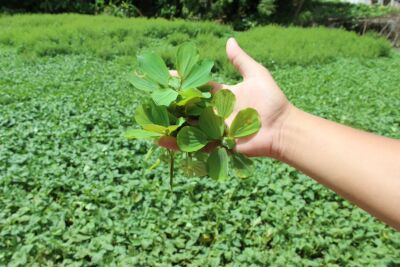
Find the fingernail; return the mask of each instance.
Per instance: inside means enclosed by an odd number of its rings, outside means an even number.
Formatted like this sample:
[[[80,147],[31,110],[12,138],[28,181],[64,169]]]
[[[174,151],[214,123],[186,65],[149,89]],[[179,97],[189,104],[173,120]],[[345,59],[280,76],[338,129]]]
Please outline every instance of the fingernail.
[[[234,37],[230,37],[228,40],[229,43],[230,41],[231,45],[236,46],[240,47],[239,46],[239,45],[235,38]]]

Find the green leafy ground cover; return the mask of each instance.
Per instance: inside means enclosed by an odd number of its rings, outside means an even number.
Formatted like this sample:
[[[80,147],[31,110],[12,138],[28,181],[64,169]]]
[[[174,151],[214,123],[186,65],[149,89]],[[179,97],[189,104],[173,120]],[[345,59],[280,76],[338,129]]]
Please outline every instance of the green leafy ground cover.
[[[70,53],[50,56],[28,56],[23,50],[23,36],[20,43],[0,48],[0,266],[126,266],[400,266],[400,235],[372,217],[287,165],[268,159],[256,159],[256,174],[247,180],[231,179],[223,183],[207,178],[188,178],[178,171],[174,183],[174,193],[170,192],[167,167],[161,165],[149,172],[144,168],[153,164],[157,156],[145,160],[145,154],[151,144],[144,141],[127,141],[122,134],[133,122],[133,114],[140,99],[124,78],[134,65],[118,55],[112,60],[105,60],[94,53]],[[326,118],[395,138],[400,138],[400,75],[400,56],[393,52],[390,57],[379,57],[366,53],[344,55],[340,54],[321,64],[314,63],[293,65],[276,64],[272,72],[290,100],[303,109]],[[219,65],[220,74],[214,78],[233,81],[236,77],[226,65]],[[158,48],[171,46],[167,39],[161,39]]]
[[[16,47],[20,53],[28,58],[32,57],[51,56],[62,54],[80,54],[93,55],[106,59],[112,59],[118,57],[125,57],[125,61],[131,63],[135,58],[135,53],[139,50],[149,48],[163,55],[170,66],[174,61],[177,45],[187,41],[193,41],[200,50],[202,58],[212,58],[216,63],[215,70],[226,73],[228,69],[232,75],[234,70],[229,67],[225,55],[225,37],[234,34],[247,50],[269,68],[281,65],[304,65],[330,62],[339,57],[348,58],[374,58],[380,56],[387,56],[390,51],[390,44],[382,39],[377,40],[369,36],[360,37],[353,33],[341,30],[321,28],[305,29],[294,27],[283,28],[276,26],[258,27],[247,32],[233,33],[231,28],[212,22],[186,22],[181,20],[169,21],[162,19],[127,19],[105,16],[96,16],[66,15],[27,15],[5,16],[0,19],[0,44]]]

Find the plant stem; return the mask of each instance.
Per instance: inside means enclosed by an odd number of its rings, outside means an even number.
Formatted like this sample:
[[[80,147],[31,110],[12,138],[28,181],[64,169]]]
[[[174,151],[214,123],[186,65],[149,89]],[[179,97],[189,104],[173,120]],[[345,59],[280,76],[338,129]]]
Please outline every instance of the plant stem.
[[[168,150],[168,151],[170,158],[170,189],[172,192],[173,188],[173,184],[174,170],[174,152],[172,150]]]

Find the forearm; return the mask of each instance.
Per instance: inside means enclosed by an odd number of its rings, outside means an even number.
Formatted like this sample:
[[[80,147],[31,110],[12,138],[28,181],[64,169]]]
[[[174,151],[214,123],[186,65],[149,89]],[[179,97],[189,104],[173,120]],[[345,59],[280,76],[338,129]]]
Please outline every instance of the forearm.
[[[317,181],[327,186],[349,200],[387,223],[400,230],[400,141],[379,136],[354,129],[311,115],[292,107],[282,128],[279,138],[280,149],[277,158],[289,164],[302,171]]]

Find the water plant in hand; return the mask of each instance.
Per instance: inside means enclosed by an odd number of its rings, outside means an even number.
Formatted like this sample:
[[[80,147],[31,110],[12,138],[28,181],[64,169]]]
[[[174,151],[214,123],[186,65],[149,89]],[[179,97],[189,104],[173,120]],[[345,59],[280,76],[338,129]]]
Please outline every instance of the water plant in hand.
[[[238,177],[245,178],[251,175],[253,171],[252,160],[234,150],[237,139],[246,137],[258,132],[261,126],[260,117],[257,111],[252,108],[245,108],[237,113],[229,127],[224,121],[233,113],[236,99],[234,94],[229,89],[222,89],[212,94],[212,87],[207,85],[211,79],[211,71],[214,64],[212,60],[200,59],[198,51],[193,43],[184,43],[177,48],[176,63],[177,76],[171,75],[164,61],[159,55],[149,52],[145,52],[137,56],[137,69],[129,75],[129,82],[137,89],[146,94],[145,101],[138,106],[134,116],[141,129],[129,129],[124,135],[129,139],[158,139],[167,137],[175,138],[180,151],[186,154],[181,164],[187,176],[203,176],[207,175],[215,179],[224,180],[228,178],[230,167]],[[174,175],[175,151],[166,148],[170,165],[170,183],[172,188],[172,180]]]

